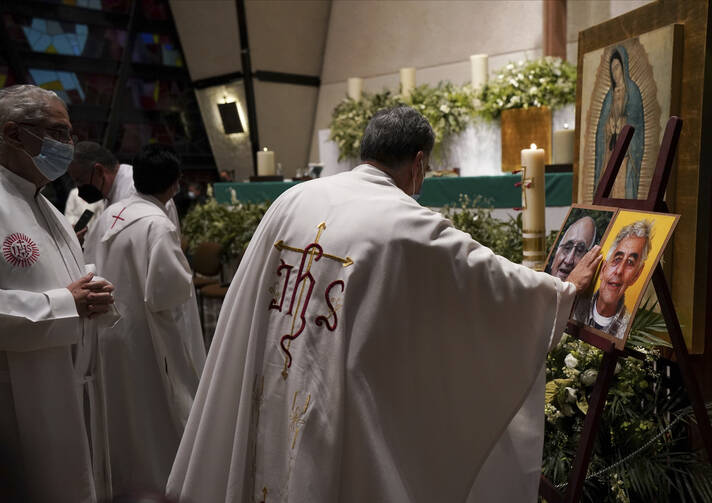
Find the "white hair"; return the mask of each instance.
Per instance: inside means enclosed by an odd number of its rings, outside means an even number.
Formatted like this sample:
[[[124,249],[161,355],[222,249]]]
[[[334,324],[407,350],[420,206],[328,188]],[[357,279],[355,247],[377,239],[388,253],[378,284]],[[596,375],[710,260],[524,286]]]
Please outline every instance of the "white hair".
[[[640,263],[640,268],[647,258],[651,247],[651,242],[653,227],[653,221],[649,220],[640,220],[623,227],[618,233],[608,252],[606,259],[608,262],[612,257],[613,253],[623,239],[630,237],[644,238],[645,240]]]
[[[15,85],[0,89],[0,128],[5,125],[8,121],[19,122],[28,121],[33,122],[46,118],[49,114],[49,106],[52,100],[58,100],[66,108],[66,106],[61,98],[57,94],[52,91],[41,88],[34,85],[24,84],[22,85]]]

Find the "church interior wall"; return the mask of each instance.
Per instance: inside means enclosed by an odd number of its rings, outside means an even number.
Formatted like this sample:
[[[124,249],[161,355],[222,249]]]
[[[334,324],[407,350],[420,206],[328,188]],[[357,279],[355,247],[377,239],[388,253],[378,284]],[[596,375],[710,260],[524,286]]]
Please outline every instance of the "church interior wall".
[[[317,130],[328,128],[333,108],[345,97],[348,77],[360,77],[364,79],[363,91],[374,92],[387,88],[397,90],[399,83],[399,68],[416,66],[416,83],[434,84],[444,79],[460,85],[470,80],[470,54],[488,53],[490,74],[512,61],[542,57],[543,6],[541,1],[411,1],[389,0],[376,3],[346,0],[336,0],[332,5],[319,92],[309,157],[312,162],[319,162]],[[652,0],[567,1],[567,60],[576,64],[578,31],[637,8]]]

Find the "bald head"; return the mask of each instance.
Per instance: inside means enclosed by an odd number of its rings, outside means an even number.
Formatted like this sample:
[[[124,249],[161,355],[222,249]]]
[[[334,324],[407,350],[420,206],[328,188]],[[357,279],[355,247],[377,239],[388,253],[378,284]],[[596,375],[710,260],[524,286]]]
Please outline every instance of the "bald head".
[[[565,232],[556,251],[552,265],[551,274],[558,277],[564,282],[570,273],[584,255],[594,245],[596,232],[595,224],[592,218],[587,215],[573,222]]]

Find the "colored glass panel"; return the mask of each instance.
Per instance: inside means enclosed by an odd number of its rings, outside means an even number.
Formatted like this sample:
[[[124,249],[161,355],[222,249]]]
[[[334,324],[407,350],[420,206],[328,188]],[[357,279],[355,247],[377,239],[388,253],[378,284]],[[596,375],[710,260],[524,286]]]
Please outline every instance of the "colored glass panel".
[[[172,37],[165,35],[146,33],[138,33],[134,44],[133,61],[139,63],[162,65],[180,67],[184,66],[182,54],[175,45]]]
[[[121,13],[127,13],[131,0],[41,0],[47,3],[72,6],[105,11]]]
[[[50,54],[56,54],[118,60],[121,58],[126,43],[127,31],[90,25],[69,23],[39,18],[6,14],[4,20],[9,37],[16,45],[17,49]]]

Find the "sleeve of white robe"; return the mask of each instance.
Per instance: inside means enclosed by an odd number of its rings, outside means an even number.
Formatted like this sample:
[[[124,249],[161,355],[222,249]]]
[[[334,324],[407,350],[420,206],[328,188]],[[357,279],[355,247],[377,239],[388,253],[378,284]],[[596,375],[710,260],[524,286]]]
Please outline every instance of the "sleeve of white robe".
[[[67,288],[60,288],[41,292],[36,292],[21,290],[0,290],[0,350],[7,351],[30,351],[76,343],[80,334],[75,328],[78,314],[73,296]]]
[[[147,308],[147,318],[160,372],[170,403],[173,418],[177,426],[182,429],[189,412],[195,389],[186,389],[186,374],[190,375],[190,369],[184,368],[191,360],[183,341],[187,334],[181,333],[186,327],[178,321],[182,313],[177,312],[193,294],[192,273],[178,242],[177,237],[172,232],[163,234],[151,248],[145,290],[145,301]]]

